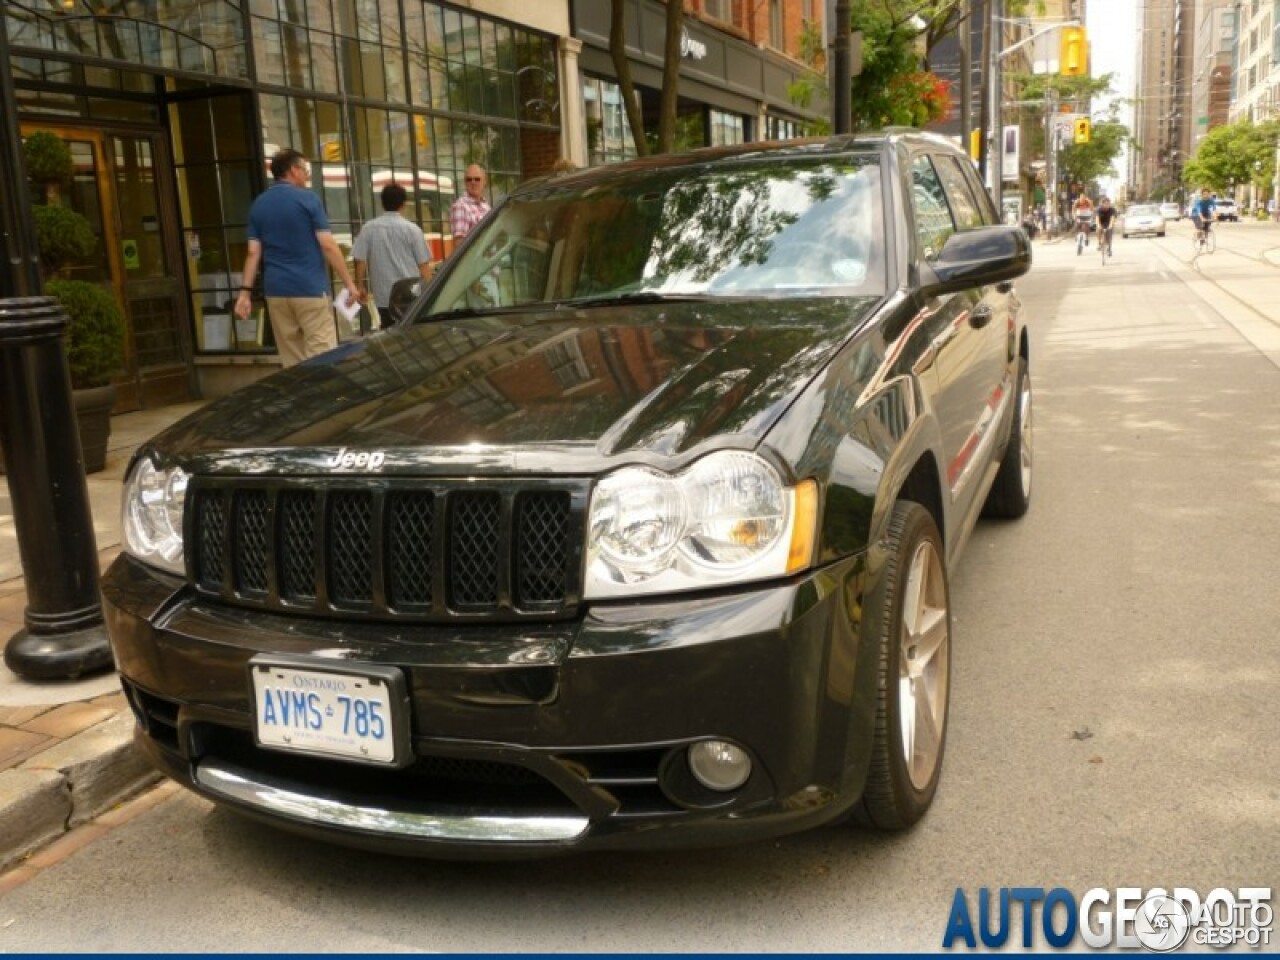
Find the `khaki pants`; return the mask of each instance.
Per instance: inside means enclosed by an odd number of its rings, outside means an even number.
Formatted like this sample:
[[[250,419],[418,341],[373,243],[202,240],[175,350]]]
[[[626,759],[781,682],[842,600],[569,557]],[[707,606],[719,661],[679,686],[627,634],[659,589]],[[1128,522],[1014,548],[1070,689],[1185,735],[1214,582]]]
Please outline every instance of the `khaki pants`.
[[[282,366],[288,367],[335,347],[337,339],[333,308],[329,296],[317,297],[267,297],[267,303],[275,339]]]

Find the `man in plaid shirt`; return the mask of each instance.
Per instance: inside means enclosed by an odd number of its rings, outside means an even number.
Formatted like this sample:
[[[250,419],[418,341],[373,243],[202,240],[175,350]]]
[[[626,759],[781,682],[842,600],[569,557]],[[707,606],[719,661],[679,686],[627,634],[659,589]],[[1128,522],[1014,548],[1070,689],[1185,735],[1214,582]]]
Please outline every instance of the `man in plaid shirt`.
[[[466,194],[460,198],[450,207],[450,218],[452,234],[455,244],[467,235],[484,217],[490,210],[490,204],[483,198],[487,179],[485,169],[474,164],[467,167],[464,176]]]

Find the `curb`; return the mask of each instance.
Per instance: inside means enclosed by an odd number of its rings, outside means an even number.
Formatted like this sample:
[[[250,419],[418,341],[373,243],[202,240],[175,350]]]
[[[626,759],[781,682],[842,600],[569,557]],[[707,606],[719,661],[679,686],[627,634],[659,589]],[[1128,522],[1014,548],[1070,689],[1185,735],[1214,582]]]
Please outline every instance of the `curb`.
[[[113,716],[35,755],[14,768],[0,772],[0,870],[5,869],[79,825],[103,813],[118,802],[162,779],[133,743],[134,718],[127,708]]]

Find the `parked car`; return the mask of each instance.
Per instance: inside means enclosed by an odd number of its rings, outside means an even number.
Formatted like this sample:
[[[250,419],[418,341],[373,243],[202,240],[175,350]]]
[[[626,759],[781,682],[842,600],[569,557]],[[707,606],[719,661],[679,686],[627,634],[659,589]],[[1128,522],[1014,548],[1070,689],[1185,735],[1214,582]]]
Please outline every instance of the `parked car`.
[[[601,167],[517,187],[463,243],[396,326],[266,378],[203,408],[143,445],[128,467],[123,504],[125,551],[104,577],[104,601],[114,652],[143,750],[165,774],[212,800],[286,828],[357,846],[442,857],[493,857],[744,841],[848,818],[879,828],[906,828],[930,807],[943,765],[952,667],[951,570],[979,514],[1016,518],[1028,509],[1032,488],[1032,395],[1027,332],[1013,281],[1031,267],[1031,244],[1021,228],[1003,226],[968,157],[940,137],[896,132],[771,146],[753,144]]]
[[[1215,200],[1215,216],[1217,221],[1238,221],[1239,217],[1235,201],[1229,198],[1219,198]]]
[[[1148,234],[1162,237],[1166,235],[1166,222],[1160,211],[1159,207],[1155,205],[1133,205],[1126,210],[1122,222],[1122,236],[1126,238],[1142,234]]]
[[[1162,217],[1167,221],[1181,222],[1182,214],[1180,206],[1176,203],[1163,203],[1159,205],[1159,211]]]

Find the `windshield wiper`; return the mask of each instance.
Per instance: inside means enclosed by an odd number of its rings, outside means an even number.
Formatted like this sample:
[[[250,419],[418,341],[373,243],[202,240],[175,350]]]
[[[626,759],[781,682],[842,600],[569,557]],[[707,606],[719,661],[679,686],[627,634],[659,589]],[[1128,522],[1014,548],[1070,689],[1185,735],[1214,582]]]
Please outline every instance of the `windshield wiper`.
[[[421,323],[481,316],[527,312],[547,309],[549,304],[532,302],[523,304],[486,307],[481,308],[465,307],[423,315],[415,319],[414,323]]]
[[[721,298],[708,296],[704,294],[685,294],[663,293],[655,291],[633,291],[629,292],[589,297],[563,301],[555,305],[559,309],[574,309],[578,308],[630,304],[697,302],[704,302]]]

